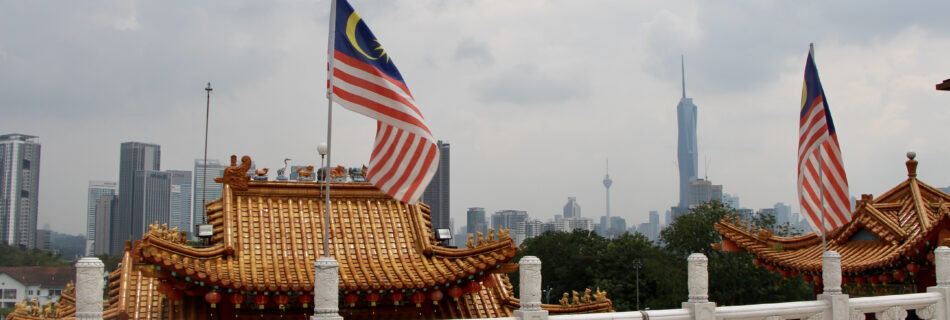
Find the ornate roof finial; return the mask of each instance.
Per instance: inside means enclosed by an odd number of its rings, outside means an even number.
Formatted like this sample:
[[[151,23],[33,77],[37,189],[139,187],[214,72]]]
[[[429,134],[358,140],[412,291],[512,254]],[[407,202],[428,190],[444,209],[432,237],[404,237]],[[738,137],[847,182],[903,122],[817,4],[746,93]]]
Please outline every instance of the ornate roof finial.
[[[917,176],[916,171],[917,166],[918,162],[915,160],[916,154],[915,152],[907,152],[906,156],[909,160],[906,163],[909,178],[914,178]]]

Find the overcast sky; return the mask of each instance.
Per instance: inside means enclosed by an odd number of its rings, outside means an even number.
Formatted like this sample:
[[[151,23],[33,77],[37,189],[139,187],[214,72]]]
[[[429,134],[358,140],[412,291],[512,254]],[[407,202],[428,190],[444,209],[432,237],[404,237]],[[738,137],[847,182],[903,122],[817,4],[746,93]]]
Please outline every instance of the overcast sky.
[[[933,85],[950,77],[949,2],[839,1],[418,1],[351,0],[402,73],[436,138],[451,142],[451,211],[457,227],[464,224],[466,207],[527,210],[535,218],[548,219],[561,212],[568,196],[577,196],[584,216],[598,218],[605,211],[604,161],[610,161],[612,213],[626,218],[629,225],[646,221],[649,210],[663,212],[678,201],[676,158],[676,106],[681,96],[680,55],[685,55],[687,95],[698,105],[700,173],[741,199],[742,207],[757,209],[785,202],[796,212],[796,170],[798,119],[804,65],[809,43],[815,43],[816,61],[835,122],[852,194],[881,194],[906,178],[905,151],[918,152],[920,180],[938,187],[950,185],[949,147],[950,92],[937,92]],[[260,167],[279,168],[286,156],[295,164],[320,163],[315,145],[326,140],[327,106],[325,95],[329,1],[4,1],[0,2],[0,132],[37,135],[42,145],[39,222],[59,232],[84,233],[88,180],[117,180],[120,142],[137,141],[161,144],[161,169],[193,170],[193,160],[202,156],[205,113],[205,82],[213,83],[208,157],[225,160],[232,154],[251,156]],[[358,166],[368,162],[375,131],[375,121],[336,106],[334,112],[334,164]]]

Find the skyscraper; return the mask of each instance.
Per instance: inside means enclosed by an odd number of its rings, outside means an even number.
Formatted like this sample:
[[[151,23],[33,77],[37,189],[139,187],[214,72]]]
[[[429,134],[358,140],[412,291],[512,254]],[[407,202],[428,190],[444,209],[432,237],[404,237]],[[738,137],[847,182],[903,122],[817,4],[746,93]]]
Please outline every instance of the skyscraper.
[[[135,176],[135,184],[132,191],[135,196],[133,203],[131,233],[132,239],[140,239],[147,230],[149,225],[155,222],[166,223],[170,223],[171,205],[171,192],[172,174],[169,172],[146,170],[138,170]],[[120,203],[123,196],[120,193]]]
[[[713,185],[710,181],[703,179],[696,179],[688,182],[688,187],[687,204],[689,208],[692,208],[711,201],[723,201],[722,185]]]
[[[115,214],[118,207],[118,196],[114,195],[106,195],[97,199],[95,207],[95,219],[94,217],[95,228],[97,231],[94,240],[94,248],[92,254],[96,255],[111,254],[118,254],[121,252],[110,252],[111,248],[112,238],[115,237],[115,232],[119,229],[118,224],[118,218]]]
[[[191,222],[192,212],[191,214],[192,204],[192,172],[188,171],[172,170],[166,171],[170,176],[170,199],[169,228],[177,227],[179,231],[186,231],[189,235],[193,234],[194,228]]]
[[[485,209],[480,207],[473,207],[467,209],[467,217],[466,234],[475,234],[478,232],[487,233],[487,227],[485,213]],[[463,234],[462,237],[466,237],[468,236]]]
[[[605,234],[609,235],[611,230],[610,207],[610,188],[612,184],[612,181],[609,176],[609,163],[608,163],[606,172],[605,177],[603,181],[606,191],[606,217],[605,221],[606,225],[604,226]]]
[[[0,136],[0,242],[10,245],[28,248],[35,248],[36,244],[39,172],[40,168],[40,145],[36,139],[39,137],[13,133]]]
[[[680,189],[679,207],[688,207],[688,183],[698,178],[698,156],[697,133],[697,107],[693,102],[691,98],[687,98],[685,92],[685,64],[681,59],[682,77],[682,96],[677,108],[678,138],[678,157]]]
[[[117,182],[113,181],[89,181],[88,184],[86,228],[86,256],[94,255],[95,249],[95,241],[97,237],[97,225],[96,221],[97,205],[100,198],[107,196],[111,197],[117,194]],[[108,224],[102,230],[107,233],[111,231]]]
[[[576,197],[568,197],[568,201],[565,205],[563,211],[563,218],[581,218],[581,209],[579,205],[576,200]]]
[[[222,193],[222,184],[214,182],[214,178],[221,177],[225,166],[215,159],[208,159],[207,164],[207,174],[203,174],[205,168],[203,159],[196,159],[194,163],[194,169],[193,198],[194,207],[192,213],[191,225],[204,224],[208,221],[204,209],[205,204],[221,197]],[[201,203],[203,198],[205,203]]]
[[[432,229],[449,228],[450,210],[450,144],[440,140],[436,142],[440,152],[439,166],[433,178],[421,197],[422,202],[430,205],[431,211]]]
[[[144,208],[144,204],[140,203],[136,204],[135,201],[144,201],[144,196],[135,193],[135,186],[143,183],[136,178],[143,175],[137,175],[137,172],[145,170],[156,171],[160,170],[160,145],[137,142],[125,142],[121,144],[120,151],[119,196],[119,202],[117,216],[118,220],[117,229],[113,234],[110,252],[122,252],[126,241],[133,235],[134,222],[139,221],[140,227],[144,217],[133,218],[133,207],[138,206]]]
[[[526,211],[514,210],[499,210],[491,216],[491,228],[496,229],[500,228],[509,229],[512,234],[518,233],[523,227],[524,222],[528,219],[528,215]]]

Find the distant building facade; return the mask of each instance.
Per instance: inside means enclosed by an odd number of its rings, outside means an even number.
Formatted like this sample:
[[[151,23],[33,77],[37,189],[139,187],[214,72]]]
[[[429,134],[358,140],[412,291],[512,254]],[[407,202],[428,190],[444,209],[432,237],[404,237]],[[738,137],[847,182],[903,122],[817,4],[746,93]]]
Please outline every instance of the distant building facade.
[[[605,216],[600,216],[600,224],[597,225],[596,232],[600,235],[604,237],[611,238],[615,238],[619,236],[625,232],[627,228],[627,224],[625,219],[621,217],[617,216]]]
[[[214,182],[214,178],[221,177],[226,166],[221,164],[217,159],[208,159],[207,164],[207,174],[204,173],[205,167],[203,159],[195,159],[194,165],[193,200],[193,207],[191,223],[192,227],[198,224],[205,224],[207,220],[204,208],[206,203],[213,201],[221,197],[223,184]]]
[[[581,208],[577,202],[575,197],[568,197],[568,201],[565,205],[563,211],[563,218],[568,218],[581,217]]]
[[[491,217],[491,228],[498,230],[500,228],[508,229],[513,233],[517,232],[522,227],[524,222],[528,219],[528,215],[526,211],[516,210],[501,210],[495,212]]]
[[[40,165],[40,145],[36,136],[13,134],[0,135],[0,242],[13,246],[18,246],[26,248],[35,248],[38,211],[38,200]]]
[[[135,198],[133,202],[132,223],[131,236],[135,239],[140,239],[147,230],[149,224],[156,222],[167,224],[170,222],[171,207],[171,192],[172,174],[168,172],[145,170],[136,171],[135,185],[133,187],[133,191]],[[120,193],[120,204],[123,197]]]
[[[192,211],[192,172],[179,170],[171,170],[166,171],[170,176],[170,189],[169,228],[177,227],[179,231],[185,231],[191,236],[194,232],[194,227],[191,223]]]
[[[439,140],[436,144],[440,152],[439,165],[435,174],[421,197],[422,202],[430,205],[432,226],[433,229],[446,228],[450,228],[450,144],[446,141]]]
[[[484,208],[478,207],[473,207],[467,209],[466,216],[466,228],[464,237],[467,237],[467,234],[476,234],[477,232],[481,232],[486,235],[487,233],[488,226],[486,222],[486,213]]]
[[[111,198],[117,194],[118,184],[114,181],[98,181],[94,180],[88,182],[87,201],[86,226],[86,256],[94,255],[95,249],[95,241],[97,237],[97,231],[102,230],[107,233],[112,231],[108,225],[103,229],[98,229],[96,221],[97,207],[100,198],[107,197]]]
[[[692,208],[711,201],[722,201],[723,194],[722,189],[723,191],[722,185],[713,185],[710,181],[703,179],[696,179],[688,183],[688,196],[687,201],[688,207]]]
[[[136,142],[125,142],[120,145],[119,202],[117,217],[119,222],[112,238],[110,252],[120,252],[124,250],[125,242],[135,235],[135,240],[141,237],[145,219],[144,215],[145,205],[143,201],[147,198],[139,192],[145,192],[144,184],[146,175],[143,171],[156,172],[160,169],[160,146],[155,144]]]
[[[97,231],[95,235],[94,244],[93,255],[117,255],[122,252],[113,252],[111,244],[113,238],[118,236],[114,234],[119,228],[119,223],[117,214],[119,201],[117,195],[103,196],[98,199],[95,206],[95,228]]]

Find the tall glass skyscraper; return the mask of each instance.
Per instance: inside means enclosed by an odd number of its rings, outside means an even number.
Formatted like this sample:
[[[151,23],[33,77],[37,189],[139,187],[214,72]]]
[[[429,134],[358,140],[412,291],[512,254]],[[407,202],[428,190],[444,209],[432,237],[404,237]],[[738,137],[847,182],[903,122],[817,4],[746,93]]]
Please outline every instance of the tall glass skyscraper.
[[[89,256],[94,254],[96,235],[98,230],[96,220],[97,207],[100,198],[107,196],[111,197],[117,194],[117,182],[113,181],[89,181],[88,186],[86,228],[86,255]],[[111,231],[107,224],[101,231],[108,233]]]
[[[169,228],[177,227],[179,231],[186,231],[190,236],[195,229],[191,223],[192,212],[192,171],[170,170],[166,171],[170,176],[170,197]]]
[[[685,92],[685,63],[681,59],[682,77],[682,96],[677,108],[678,136],[678,159],[680,188],[679,207],[684,208],[688,207],[688,186],[689,182],[698,178],[698,156],[697,133],[697,107],[693,102],[691,98],[687,98]]]
[[[450,228],[450,144],[440,140],[436,142],[440,152],[439,166],[433,178],[421,197],[421,201],[429,205],[431,209],[432,229],[446,228]]]
[[[38,137],[34,136],[13,133],[0,136],[0,242],[13,246],[19,246],[27,248],[36,248],[36,241],[38,206],[38,191],[40,164],[40,145],[37,141]]]
[[[151,171],[160,171],[160,145],[137,142],[126,142],[121,144],[120,155],[119,194],[119,202],[117,215],[119,228],[112,233],[116,236],[111,239],[111,252],[122,252],[126,241],[133,235],[133,229],[139,228],[137,235],[141,236],[144,220],[144,216],[134,217],[134,207],[144,208],[144,203],[137,203],[145,200],[144,195],[135,193],[136,189],[143,190],[142,186],[135,187],[145,182],[139,180],[144,179],[145,175],[137,172],[146,170]],[[139,215],[144,211],[138,210]]]
[[[194,163],[193,204],[194,204],[191,225],[204,224],[208,221],[204,209],[205,204],[221,197],[223,185],[214,181],[214,178],[221,177],[226,166],[221,164],[217,159],[208,159],[207,164],[207,174],[203,174],[205,168],[203,159],[196,159]],[[204,198],[204,203],[201,202]]]

